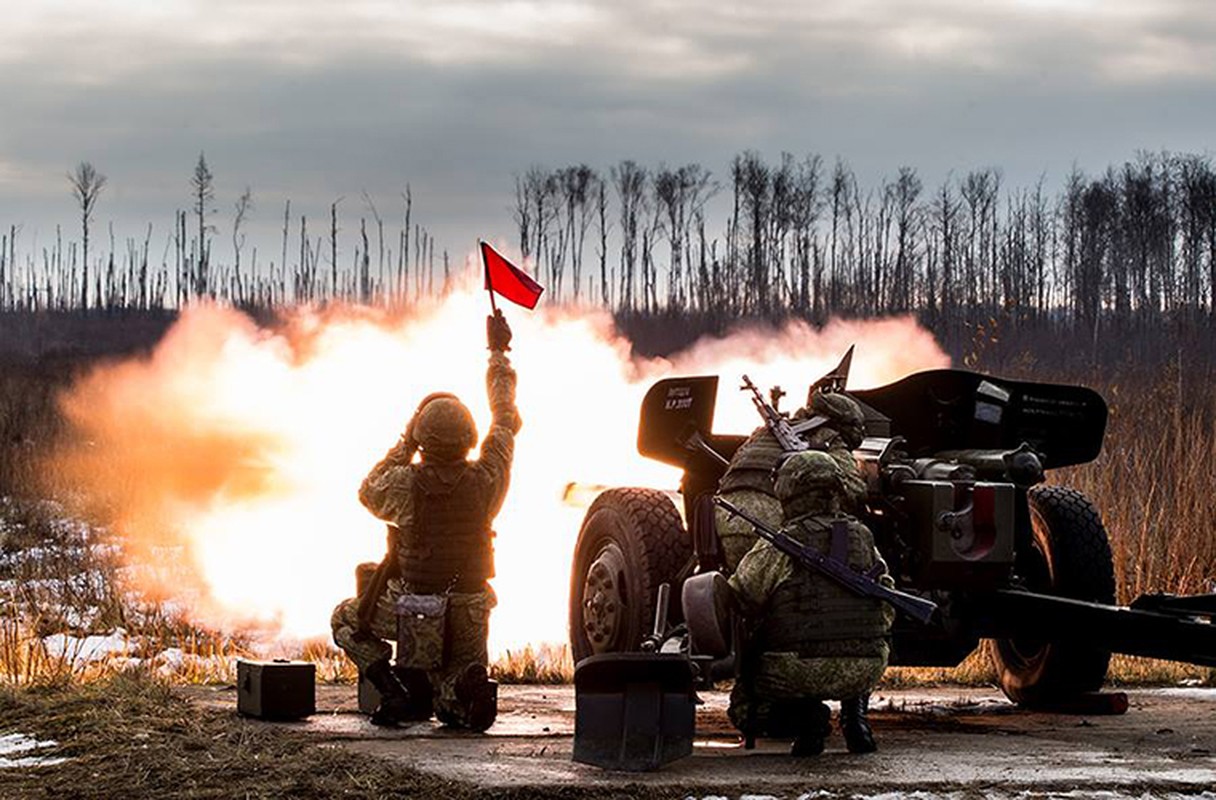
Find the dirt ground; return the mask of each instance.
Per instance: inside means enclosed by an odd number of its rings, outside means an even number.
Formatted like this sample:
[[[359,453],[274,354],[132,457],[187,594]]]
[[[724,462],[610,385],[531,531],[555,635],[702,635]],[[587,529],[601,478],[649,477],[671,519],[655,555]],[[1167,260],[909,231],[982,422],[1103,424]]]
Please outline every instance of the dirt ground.
[[[375,728],[357,710],[353,686],[318,687],[318,713],[304,722],[284,724],[324,746],[346,748],[491,794],[509,789],[516,795],[539,788],[592,787],[620,796],[727,797],[761,796],[788,797],[916,796],[921,797],[1085,797],[1200,796],[1216,800],[1216,689],[1146,689],[1129,691],[1130,711],[1118,716],[1045,714],[1020,711],[994,690],[949,688],[883,692],[874,699],[872,716],[881,751],[867,756],[848,755],[838,734],[829,740],[827,752],[813,760],[788,757],[788,742],[762,740],[754,751],[745,751],[725,717],[727,694],[706,691],[697,714],[697,739],[693,756],[650,773],[612,772],[572,762],[575,693],[569,686],[503,686],[498,721],[485,736],[450,731],[429,722],[392,730]],[[216,708],[235,709],[234,689],[188,689],[192,701]]]

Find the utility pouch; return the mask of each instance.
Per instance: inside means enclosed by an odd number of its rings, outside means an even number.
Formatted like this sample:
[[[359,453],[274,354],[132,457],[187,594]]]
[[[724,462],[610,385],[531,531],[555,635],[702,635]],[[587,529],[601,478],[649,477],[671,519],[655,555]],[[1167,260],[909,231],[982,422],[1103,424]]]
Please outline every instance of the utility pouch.
[[[445,661],[446,627],[448,600],[447,595],[425,594],[403,594],[396,602],[397,626],[397,643],[396,666],[400,668],[431,670],[441,668]]]

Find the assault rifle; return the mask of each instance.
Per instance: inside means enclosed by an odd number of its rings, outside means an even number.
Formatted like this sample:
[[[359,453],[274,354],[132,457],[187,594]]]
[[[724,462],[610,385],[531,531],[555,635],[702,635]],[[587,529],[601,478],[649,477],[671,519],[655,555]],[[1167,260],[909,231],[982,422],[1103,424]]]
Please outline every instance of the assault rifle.
[[[823,575],[857,596],[874,598],[886,602],[899,611],[925,624],[929,623],[938,608],[934,602],[884,586],[871,577],[856,571],[842,561],[824,554],[814,548],[799,542],[781,531],[774,530],[763,522],[724,498],[715,496],[714,502],[729,513],[750,523],[760,537],[768,541],[780,551],[806,567]]]
[[[744,375],[741,389],[752,393],[751,400],[763,419],[767,428],[785,452],[798,452],[810,449],[809,445],[794,429],[786,418],[764,399],[761,393],[748,376]]]

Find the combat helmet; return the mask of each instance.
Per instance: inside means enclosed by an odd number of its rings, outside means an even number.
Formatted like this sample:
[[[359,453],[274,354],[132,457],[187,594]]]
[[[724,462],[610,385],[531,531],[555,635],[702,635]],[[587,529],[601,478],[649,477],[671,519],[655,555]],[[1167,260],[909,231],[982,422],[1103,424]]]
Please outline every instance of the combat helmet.
[[[774,487],[775,494],[782,504],[784,518],[788,520],[808,514],[836,513],[839,509],[839,500],[844,488],[842,471],[836,461],[825,452],[814,450],[793,453],[778,467]]]
[[[827,418],[831,427],[838,431],[849,448],[857,448],[865,437],[865,417],[859,404],[846,394],[839,392],[820,391],[813,392],[809,404],[812,415],[820,415]]]
[[[438,393],[429,396],[421,403],[415,415],[413,426],[413,435],[425,457],[447,460],[463,458],[477,442],[477,428],[470,411],[456,396],[449,393]]]

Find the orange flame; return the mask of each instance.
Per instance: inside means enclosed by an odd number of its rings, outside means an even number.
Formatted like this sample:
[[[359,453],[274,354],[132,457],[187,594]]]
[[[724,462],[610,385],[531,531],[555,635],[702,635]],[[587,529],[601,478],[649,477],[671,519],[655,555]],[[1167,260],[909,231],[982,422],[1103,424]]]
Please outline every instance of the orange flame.
[[[385,530],[356,501],[358,482],[396,439],[416,402],[434,390],[456,391],[471,408],[484,432],[490,418],[485,396],[484,296],[467,290],[407,319],[392,320],[365,310],[298,312],[279,330],[265,330],[237,311],[208,305],[188,308],[150,356],[98,368],[64,396],[64,411],[85,442],[59,461],[88,494],[109,501],[133,566],[145,566],[173,546],[181,568],[168,577],[140,568],[145,590],[187,607],[194,620],[224,629],[255,623],[286,637],[326,636],[332,606],[353,593],[353,567],[382,556]],[[568,492],[568,486],[644,485],[674,490],[679,476],[674,469],[642,459],[635,451],[638,408],[648,385],[664,375],[721,373],[726,387],[746,370],[761,387],[779,383],[794,396],[833,366],[850,343],[858,343],[850,386],[876,385],[917,369],[949,364],[930,334],[908,319],[831,323],[820,332],[798,321],[775,330],[749,328],[720,339],[707,339],[668,359],[638,359],[603,311],[567,310],[511,315],[516,347],[510,354],[519,374],[518,402],[524,419],[508,499],[495,523],[498,606],[492,621],[492,650],[566,638],[566,604],[571,556],[581,518],[595,491]],[[722,390],[714,429],[746,433],[758,424],[753,408],[742,393]]]

